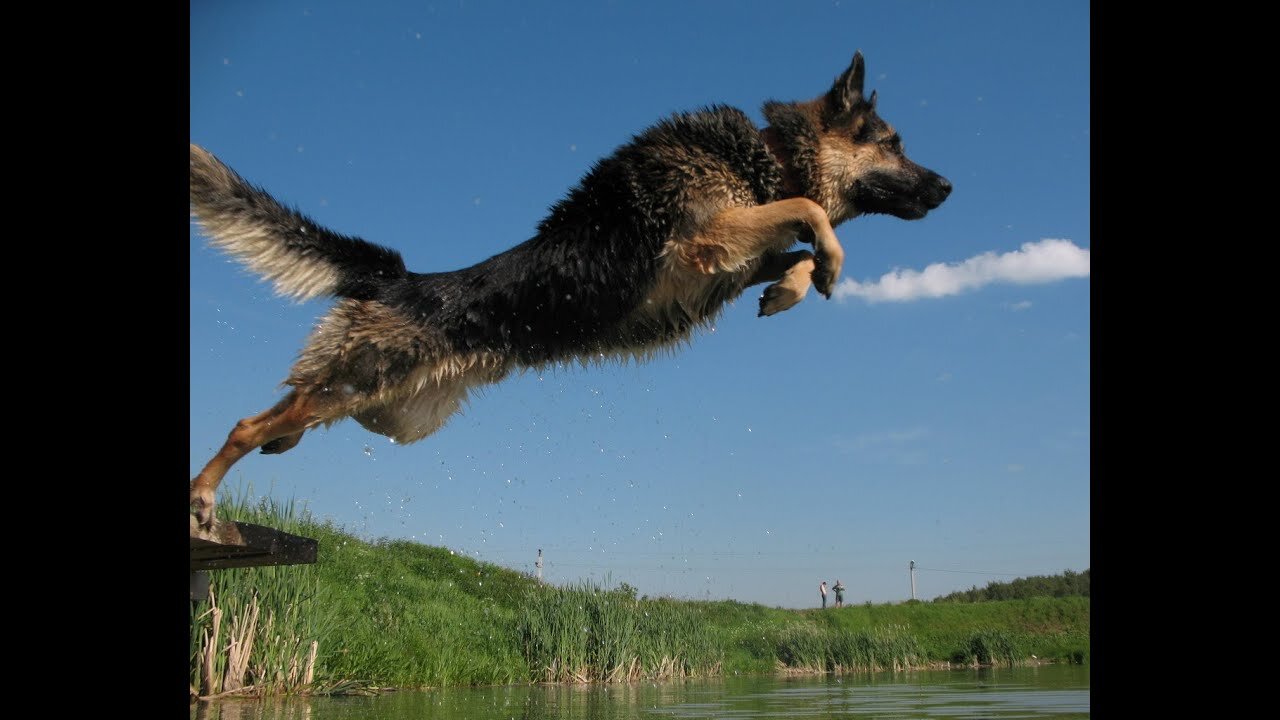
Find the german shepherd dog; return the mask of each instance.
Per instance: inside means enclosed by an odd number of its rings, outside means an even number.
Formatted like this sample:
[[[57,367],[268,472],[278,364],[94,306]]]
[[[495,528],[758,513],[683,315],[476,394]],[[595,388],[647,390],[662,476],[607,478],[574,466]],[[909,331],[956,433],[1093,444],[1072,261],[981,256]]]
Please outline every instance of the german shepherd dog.
[[[292,389],[274,407],[236,423],[223,446],[190,484],[190,503],[200,526],[208,528],[215,522],[215,490],[231,465],[256,448],[267,454],[283,453],[297,445],[306,430],[351,417],[368,430],[407,445],[438,431],[460,408],[472,387],[499,382],[514,370],[543,367],[566,360],[642,359],[686,341],[748,287],[769,282],[759,299],[759,316],[773,315],[800,303],[811,284],[829,299],[840,273],[844,253],[832,227],[867,212],[918,220],[942,203],[952,190],[948,180],[906,158],[899,134],[876,113],[876,93],[864,98],[864,59],[859,51],[828,92],[808,102],[766,102],[762,108],[769,125],[761,130],[739,109],[717,105],[663,119],[596,164],[541,222],[533,238],[466,269],[431,273],[409,272],[396,251],[326,229],[252,185],[195,143],[190,146],[190,200],[192,211],[212,243],[273,283],[277,293],[300,300],[332,295],[338,300],[314,329],[284,383]],[[797,240],[814,248],[787,251]]]

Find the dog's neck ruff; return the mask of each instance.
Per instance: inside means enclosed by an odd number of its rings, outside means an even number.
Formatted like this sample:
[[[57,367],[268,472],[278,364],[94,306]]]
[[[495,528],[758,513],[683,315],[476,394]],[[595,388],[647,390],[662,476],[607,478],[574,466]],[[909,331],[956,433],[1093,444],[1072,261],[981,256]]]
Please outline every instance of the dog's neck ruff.
[[[818,148],[820,143],[814,121],[806,111],[795,104],[770,101],[764,104],[763,114],[769,125],[761,133],[767,148],[783,168],[784,191],[788,197],[801,196],[816,200],[814,193],[820,185],[818,162]]]
[[[782,181],[781,186],[781,198],[787,198],[805,195],[805,186],[794,164],[792,155],[776,129],[772,127],[767,127],[762,132],[762,139],[767,150],[780,167]]]

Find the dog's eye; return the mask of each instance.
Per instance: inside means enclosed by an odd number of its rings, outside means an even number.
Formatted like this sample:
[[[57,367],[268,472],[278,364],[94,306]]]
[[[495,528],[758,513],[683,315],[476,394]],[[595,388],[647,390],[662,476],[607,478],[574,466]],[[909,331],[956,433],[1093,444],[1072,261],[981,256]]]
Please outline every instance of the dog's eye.
[[[903,147],[900,135],[895,134],[882,141],[891,151],[901,154],[903,151]]]

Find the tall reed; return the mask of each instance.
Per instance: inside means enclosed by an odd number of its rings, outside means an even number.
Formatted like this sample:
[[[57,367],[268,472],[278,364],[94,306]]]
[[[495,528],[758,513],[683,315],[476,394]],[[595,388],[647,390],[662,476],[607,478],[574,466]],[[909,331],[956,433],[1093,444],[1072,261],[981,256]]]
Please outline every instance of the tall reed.
[[[624,590],[605,590],[588,581],[564,588],[538,587],[527,592],[518,621],[518,635],[533,682],[626,682],[644,679],[653,680],[718,674],[723,654],[714,634],[696,605],[665,600],[638,600]]]
[[[791,625],[776,634],[774,651],[782,670],[789,672],[846,672],[901,671],[924,666],[928,663],[919,641],[906,626],[888,625],[854,631],[829,626]]]
[[[1013,666],[1020,663],[1024,658],[1024,654],[1019,648],[1019,644],[1013,634],[999,629],[985,629],[971,634],[965,641],[960,657],[952,659],[974,665],[1000,665]]]
[[[193,692],[203,697],[225,694],[255,695],[297,693],[310,690],[316,680],[320,644],[336,624],[337,619],[325,611],[315,567],[308,565],[223,569],[210,571],[209,599],[191,605],[191,675]],[[223,519],[246,520],[301,534],[308,521],[306,513],[291,502],[280,504],[266,497],[254,504],[245,496],[218,506]]]

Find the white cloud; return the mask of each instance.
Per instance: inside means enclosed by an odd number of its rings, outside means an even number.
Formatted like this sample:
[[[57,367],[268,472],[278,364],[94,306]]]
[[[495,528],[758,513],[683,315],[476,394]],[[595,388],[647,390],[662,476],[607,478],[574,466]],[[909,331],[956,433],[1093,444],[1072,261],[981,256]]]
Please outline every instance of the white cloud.
[[[862,283],[847,278],[839,284],[833,294],[835,298],[861,297],[868,302],[896,301],[903,302],[924,298],[944,297],[979,288],[992,283],[1039,284],[1075,277],[1088,277],[1090,273],[1090,251],[1077,246],[1068,239],[1044,239],[1037,242],[1024,243],[1020,249],[999,255],[988,252],[954,264],[936,263],[928,265],[923,271],[907,269],[886,273],[878,281]]]
[[[1028,300],[1024,300],[1010,305],[1009,308],[1015,311],[1019,311],[1028,309],[1032,306],[1032,302]]]

